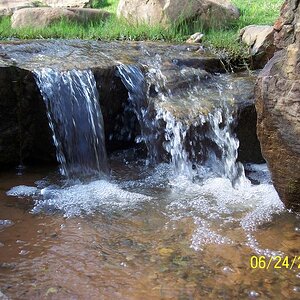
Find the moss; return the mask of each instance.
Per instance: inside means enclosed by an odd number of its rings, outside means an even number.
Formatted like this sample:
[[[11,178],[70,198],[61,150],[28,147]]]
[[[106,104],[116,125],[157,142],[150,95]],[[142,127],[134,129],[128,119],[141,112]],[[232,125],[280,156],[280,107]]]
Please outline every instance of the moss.
[[[289,180],[287,186],[287,190],[288,194],[297,195],[299,198],[300,194],[300,179],[291,179],[293,180]]]

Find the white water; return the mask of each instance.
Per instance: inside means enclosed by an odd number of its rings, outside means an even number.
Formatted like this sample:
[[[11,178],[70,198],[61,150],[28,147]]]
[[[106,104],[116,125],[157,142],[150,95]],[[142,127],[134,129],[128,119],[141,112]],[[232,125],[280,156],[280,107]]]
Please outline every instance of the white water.
[[[163,74],[160,56],[154,58],[145,76],[137,66],[118,66],[118,74],[128,90],[129,99],[141,127],[141,136],[140,140],[145,142],[148,149],[148,157],[151,162],[158,162],[163,148],[167,152],[173,165],[175,174],[182,174],[192,179],[196,176],[203,178],[218,176],[229,178],[234,185],[247,184],[242,164],[236,162],[238,153],[239,143],[232,130],[234,121],[233,115],[231,86],[221,78],[215,77],[208,81],[209,75],[203,71],[191,68],[183,68],[178,71],[179,75],[178,80],[182,80],[185,87],[184,92],[177,90],[171,90],[170,85],[174,85],[168,77]],[[209,85],[211,81],[216,83],[210,89],[210,95],[202,86]],[[184,81],[186,74],[189,74],[188,81]],[[155,96],[151,95],[155,92]]]
[[[159,144],[156,142],[159,137],[159,128],[157,128],[157,124],[155,122],[155,112],[151,100],[146,96],[148,88],[148,85],[146,81],[143,73],[139,67],[133,66],[119,65],[117,69],[117,74],[121,79],[128,91],[128,97],[130,105],[129,109],[131,109],[135,114],[138,120],[141,130],[141,134],[136,140],[138,143],[143,142],[145,143],[148,150],[149,161],[154,164],[160,161],[160,153]]]
[[[214,98],[208,103],[203,99],[207,97],[206,91],[198,87],[203,77],[195,73],[194,81],[190,82],[186,91],[172,91],[168,87],[168,80],[160,70],[159,61],[144,75],[138,67],[120,65],[117,72],[128,91],[130,107],[136,115],[141,127],[141,135],[137,140],[145,142],[148,149],[149,161],[156,163],[154,169],[149,169],[148,164],[140,165],[122,158],[123,168],[128,168],[125,178],[115,175],[112,182],[98,180],[87,183],[75,182],[71,185],[52,186],[44,183],[35,187],[20,186],[8,191],[8,195],[20,197],[31,196],[35,201],[33,212],[37,213],[42,211],[51,212],[60,211],[67,217],[99,213],[107,213],[142,210],[145,203],[153,207],[158,205],[159,209],[170,221],[165,225],[188,218],[192,218],[195,226],[191,239],[191,247],[196,250],[203,250],[207,244],[236,245],[243,242],[257,253],[268,255],[276,254],[275,250],[261,248],[255,237],[257,227],[271,222],[275,215],[280,214],[285,210],[271,182],[266,166],[248,165],[249,178],[261,184],[253,185],[245,177],[243,166],[236,161],[239,143],[232,131],[234,121],[232,109],[230,105],[230,86],[222,82],[214,87]],[[48,108],[49,123],[53,133],[63,173],[67,175],[73,172],[75,164],[81,163],[79,167],[89,171],[91,158],[97,171],[102,171],[107,162],[98,163],[101,157],[94,147],[99,147],[101,153],[105,153],[102,121],[93,77],[90,71],[73,71],[62,74],[52,70],[45,70],[35,73]],[[87,123],[92,133],[88,138],[92,146],[88,156],[73,146],[74,139],[70,138],[72,131],[79,130],[83,120],[72,115],[71,120],[64,120],[66,113],[79,107],[79,103],[87,109]],[[166,152],[170,159],[170,164],[158,164],[162,151]],[[76,137],[75,143],[86,143],[85,134]],[[66,98],[72,109],[67,109],[63,104]],[[181,107],[189,118],[181,118]],[[237,232],[232,239],[232,231]],[[66,122],[64,127],[57,126]],[[182,69],[182,74],[189,70]]]
[[[99,99],[94,76],[91,71],[87,71],[74,70],[62,72],[47,68],[35,71],[36,81],[40,90],[46,105],[49,124],[53,134],[53,139],[57,152],[57,159],[60,164],[60,168],[61,174],[69,177],[74,176],[107,173],[108,169],[105,146],[104,129],[103,119],[99,103]]]
[[[51,182],[37,181],[35,187],[21,186],[16,187],[7,192],[7,195],[19,197],[33,197],[35,205],[32,211],[36,213],[42,212],[51,213],[60,212],[66,217],[83,216],[89,214],[135,214],[150,208],[167,217],[166,227],[172,226],[177,222],[183,221],[188,218],[193,220],[195,227],[192,233],[190,243],[191,247],[197,251],[204,250],[206,246],[211,244],[228,245],[237,245],[241,243],[247,246],[257,253],[263,255],[281,255],[274,249],[266,249],[261,246],[255,237],[257,229],[261,226],[270,224],[276,216],[286,212],[272,184],[266,182],[270,180],[266,165],[259,166],[255,165],[247,167],[260,170],[252,174],[261,183],[257,185],[250,184],[234,188],[229,178],[215,177],[193,182],[185,175],[173,175],[171,164],[160,164],[151,171],[147,166],[137,165],[131,169],[133,162],[128,161],[127,168],[121,170],[123,177],[116,176],[111,183],[105,180],[98,180],[87,183],[78,182],[71,185],[51,185]],[[139,174],[138,178],[131,179],[135,174]]]

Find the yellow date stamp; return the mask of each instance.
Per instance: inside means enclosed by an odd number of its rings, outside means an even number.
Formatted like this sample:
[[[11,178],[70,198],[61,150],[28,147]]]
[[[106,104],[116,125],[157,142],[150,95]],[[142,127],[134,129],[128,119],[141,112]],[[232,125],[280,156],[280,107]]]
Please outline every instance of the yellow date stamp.
[[[269,257],[263,256],[254,256],[256,255],[250,257],[250,268],[253,269],[263,269],[267,270],[270,269],[288,269],[293,270],[291,269],[296,268],[300,269],[300,256],[292,256],[294,257],[286,256],[273,256]]]

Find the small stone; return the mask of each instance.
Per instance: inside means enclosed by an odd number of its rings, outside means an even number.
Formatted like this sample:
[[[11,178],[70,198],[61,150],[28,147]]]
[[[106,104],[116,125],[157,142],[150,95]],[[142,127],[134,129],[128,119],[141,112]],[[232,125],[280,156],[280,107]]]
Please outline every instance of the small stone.
[[[199,32],[197,32],[192,35],[190,37],[186,42],[187,43],[201,43],[202,39],[204,36],[205,35]]]
[[[18,253],[23,256],[24,256],[28,254],[30,252],[26,250],[22,250]]]
[[[52,287],[48,289],[46,293],[46,297],[47,296],[51,294],[56,294],[57,293],[57,289],[53,287]]]
[[[223,267],[222,271],[225,273],[234,273],[234,270],[228,266],[224,266],[226,267]]]
[[[127,257],[126,255],[126,260],[129,261],[133,261],[135,257],[132,255],[128,255]]]
[[[160,248],[162,249],[158,249],[160,250],[158,251],[161,256],[169,256],[173,254],[174,252],[174,250],[170,248]]]

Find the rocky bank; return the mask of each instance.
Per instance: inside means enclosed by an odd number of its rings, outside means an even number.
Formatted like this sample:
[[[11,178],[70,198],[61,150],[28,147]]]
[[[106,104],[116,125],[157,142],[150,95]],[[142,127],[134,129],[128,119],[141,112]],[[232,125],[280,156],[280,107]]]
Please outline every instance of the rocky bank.
[[[274,25],[275,33],[275,45],[278,50],[260,74],[256,86],[256,107],[258,115],[258,135],[262,148],[263,155],[267,161],[270,169],[275,187],[280,197],[287,207],[300,210],[300,9],[299,0],[286,0],[281,10],[281,16]]]

